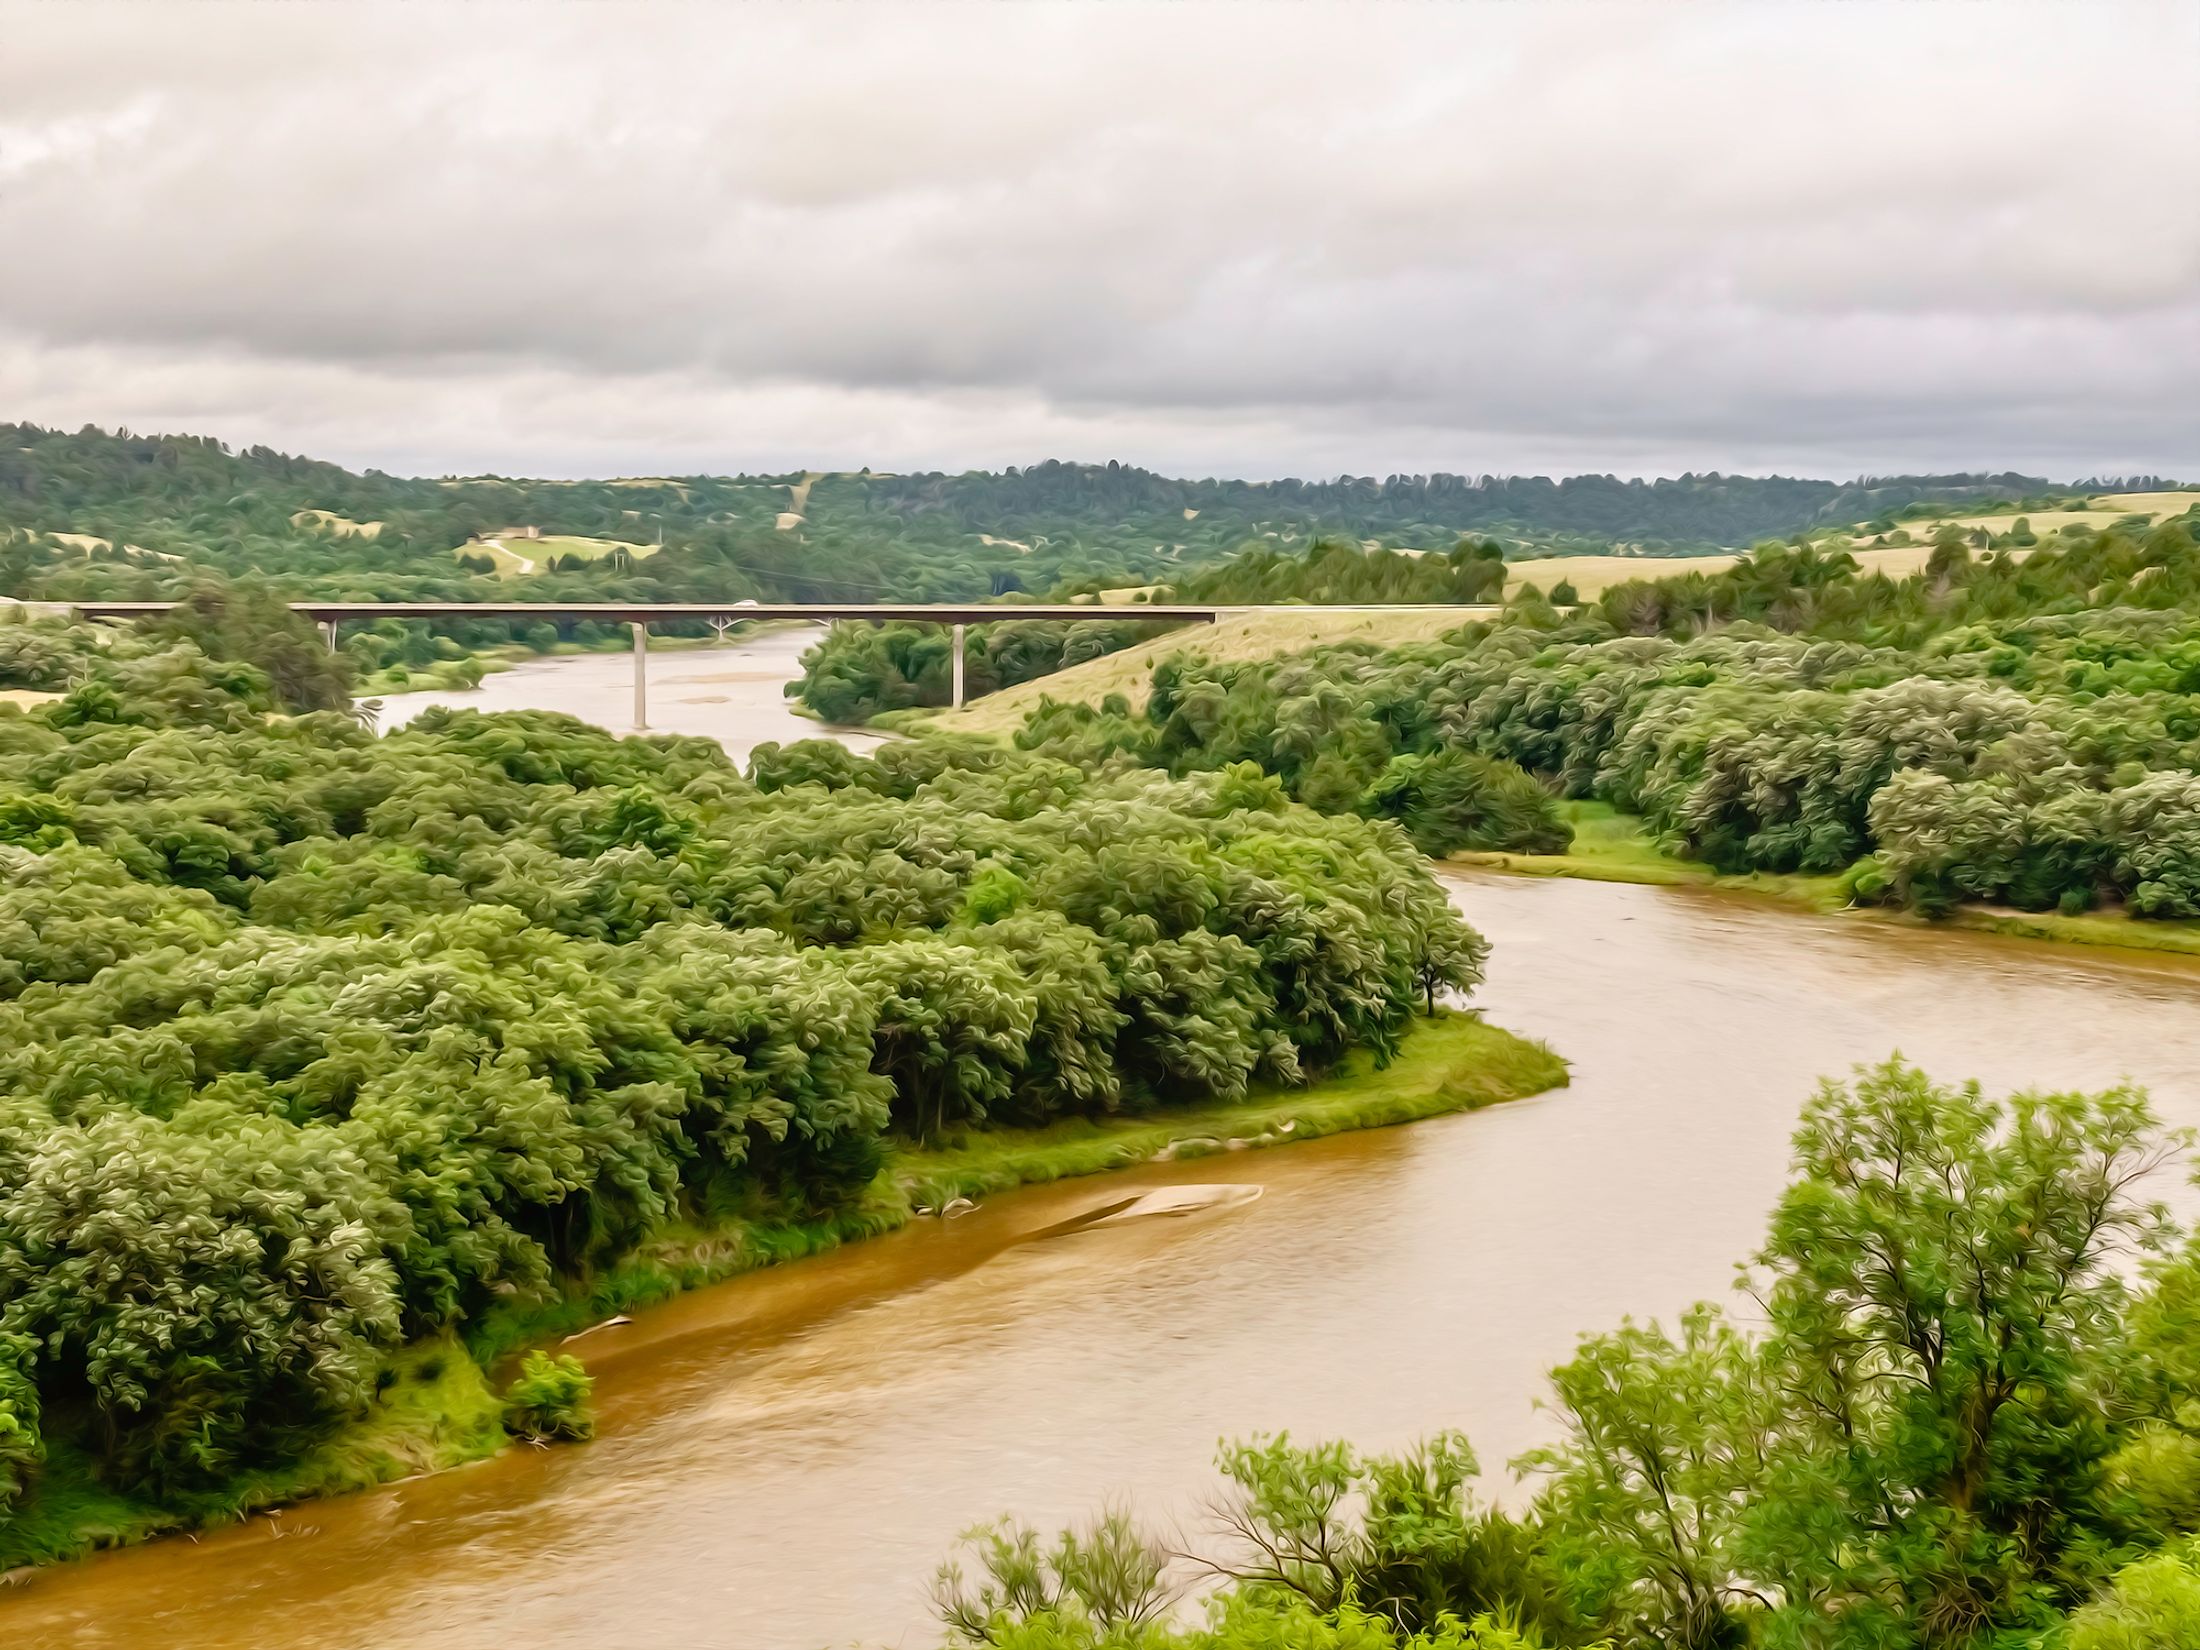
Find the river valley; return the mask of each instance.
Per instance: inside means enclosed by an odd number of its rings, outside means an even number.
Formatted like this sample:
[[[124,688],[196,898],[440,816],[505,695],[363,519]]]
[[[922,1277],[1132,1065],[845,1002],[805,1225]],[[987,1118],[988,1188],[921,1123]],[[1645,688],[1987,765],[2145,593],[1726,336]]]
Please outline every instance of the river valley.
[[[1788,911],[1702,891],[1445,872],[1453,897],[1495,947],[1480,1005],[1497,1024],[1548,1040],[1574,1063],[1573,1087],[1474,1115],[1006,1194],[973,1214],[699,1292],[578,1342],[597,1377],[602,1436],[590,1446],[512,1452],[476,1467],[58,1569],[0,1596],[0,1642],[25,1646],[454,1650],[507,1641],[566,1650],[934,1644],[924,1584],[961,1529],[1006,1510],[1050,1526],[1114,1500],[1195,1526],[1217,1435],[1269,1428],[1391,1446],[1439,1426],[1465,1427],[1500,1493],[1507,1459],[1539,1438],[1541,1377],[1582,1332],[1724,1294],[1780,1188],[1793,1118],[1815,1079],[1899,1050],[1943,1077],[1977,1076],[1991,1088],[2147,1083],[2170,1122],[2200,1126],[2200,966]],[[652,661],[652,723],[747,745],[815,733],[778,695],[807,636],[782,634]],[[630,674],[624,657],[589,656],[525,666],[449,702],[563,709],[623,728]],[[1262,1195],[1192,1216],[1045,1234],[1141,1185],[1257,1184]]]
[[[649,731],[716,738],[741,763],[757,744],[827,736],[818,722],[796,713],[782,688],[800,673],[800,657],[823,633],[813,626],[768,629],[721,646],[668,648],[660,641],[647,660]],[[381,696],[380,728],[394,731],[433,705],[493,711],[542,710],[577,716],[622,733],[633,730],[633,663],[627,652],[525,658],[485,677],[477,689],[426,690]],[[874,747],[884,736],[840,728],[829,735],[860,750]]]

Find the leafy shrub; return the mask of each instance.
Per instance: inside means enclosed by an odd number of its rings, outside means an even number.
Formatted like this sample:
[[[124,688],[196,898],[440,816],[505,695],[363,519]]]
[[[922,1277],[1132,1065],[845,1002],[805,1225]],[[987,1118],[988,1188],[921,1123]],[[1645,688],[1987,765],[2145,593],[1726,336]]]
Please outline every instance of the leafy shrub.
[[[1363,795],[1361,808],[1371,816],[1398,820],[1421,851],[1437,858],[1454,852],[1500,850],[1547,854],[1563,853],[1571,844],[1572,830],[1559,815],[1552,795],[1516,765],[1454,748],[1394,757]]]
[[[2105,1470],[2110,1491],[2127,1499],[2133,1517],[2145,1528],[2164,1535],[2200,1528],[2200,1439],[2179,1429],[2157,1423],[2143,1427],[2105,1462]]]
[[[592,1410],[593,1380],[578,1357],[533,1351],[525,1356],[501,1403],[505,1431],[524,1441],[539,1443],[565,1440],[582,1442],[594,1436],[595,1422]]]
[[[2200,1540],[2154,1554],[2119,1571],[2101,1596],[2072,1615],[2067,1650],[2162,1650],[2200,1644]]]
[[[0,1334],[0,1518],[21,1498],[44,1460],[44,1444],[40,1432],[40,1406],[36,1387],[30,1376],[31,1343],[23,1336]]]

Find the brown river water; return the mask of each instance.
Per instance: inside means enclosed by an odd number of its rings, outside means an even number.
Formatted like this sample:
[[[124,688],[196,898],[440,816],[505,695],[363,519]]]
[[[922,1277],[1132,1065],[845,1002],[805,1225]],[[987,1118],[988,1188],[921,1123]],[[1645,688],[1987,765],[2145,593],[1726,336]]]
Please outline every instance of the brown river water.
[[[818,722],[797,714],[782,692],[785,683],[800,674],[799,656],[820,639],[821,627],[778,627],[722,645],[669,647],[660,638],[648,658],[646,712],[650,731],[715,737],[744,765],[752,747],[767,740],[785,743],[828,734]],[[547,710],[577,716],[622,733],[633,731],[632,655],[620,651],[528,659],[490,675],[475,690],[435,690],[383,696],[379,727],[392,731],[432,705],[488,710]],[[885,737],[847,728],[829,734],[858,749],[873,749]]]
[[[1817,1077],[1900,1050],[1946,1078],[1977,1076],[1993,1089],[2144,1081],[2171,1122],[2200,1125],[2200,969],[2089,951],[1791,912],[1698,891],[1448,874],[1458,904],[1495,944],[1481,1004],[1496,1023],[1547,1039],[1574,1063],[1571,1088],[1476,1115],[1006,1194],[972,1214],[696,1293],[580,1343],[597,1377],[602,1436],[588,1446],[533,1452],[51,1571],[0,1597],[0,1646],[179,1650],[468,1650],[505,1643],[554,1650],[809,1650],[828,1645],[932,1646],[925,1582],[960,1530],[1007,1510],[1051,1526],[1113,1501],[1195,1528],[1217,1438],[1267,1428],[1393,1447],[1435,1427],[1465,1427],[1502,1492],[1504,1461],[1545,1435],[1541,1377],[1582,1332],[1724,1294],[1780,1188],[1794,1116]],[[1218,1182],[1259,1186],[1259,1197],[1183,1218],[1053,1231],[1139,1187]]]

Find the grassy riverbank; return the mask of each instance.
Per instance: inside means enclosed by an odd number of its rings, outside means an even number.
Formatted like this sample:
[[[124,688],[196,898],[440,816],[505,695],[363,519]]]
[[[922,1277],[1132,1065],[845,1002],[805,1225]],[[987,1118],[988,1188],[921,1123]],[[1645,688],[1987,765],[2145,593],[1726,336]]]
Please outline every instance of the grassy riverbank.
[[[157,1501],[111,1489],[95,1477],[90,1456],[67,1439],[50,1441],[47,1461],[27,1498],[0,1517],[0,1574],[82,1555],[97,1549],[137,1544],[168,1532],[222,1526],[284,1504],[353,1491],[486,1457],[505,1445],[499,1403],[479,1365],[455,1339],[439,1338],[402,1348],[388,1360],[368,1413],[287,1463],[242,1473],[216,1488]]]
[[[950,1200],[1134,1166],[1165,1154],[1286,1144],[1350,1130],[1389,1126],[1539,1093],[1566,1083],[1565,1062],[1546,1046],[1488,1025],[1471,1011],[1415,1020],[1390,1066],[1378,1067],[1366,1051],[1355,1052],[1325,1077],[1304,1087],[1258,1086],[1243,1099],[1105,1119],[1073,1119],[1036,1129],[976,1129],[954,1133],[934,1146],[897,1146],[865,1196],[832,1215],[809,1220],[763,1219],[673,1227],[619,1266],[552,1300],[514,1304],[470,1329],[466,1342],[477,1359],[491,1368],[520,1349],[730,1276],[803,1257],[899,1228],[921,1208],[937,1209]]]
[[[1260,1087],[1242,1100],[1035,1129],[970,1130],[933,1146],[897,1148],[864,1196],[830,1216],[807,1220],[763,1218],[668,1228],[642,1252],[550,1299],[511,1303],[456,1337],[409,1346],[391,1357],[368,1414],[285,1465],[241,1474],[216,1490],[157,1502],[116,1492],[97,1482],[86,1453],[59,1441],[29,1498],[0,1518],[0,1571],[42,1564],[175,1531],[218,1526],[287,1503],[359,1489],[484,1458],[506,1445],[490,1375],[515,1352],[699,1286],[887,1232],[952,1199],[1128,1167],[1161,1157],[1273,1146],[1470,1110],[1565,1085],[1566,1065],[1547,1047],[1488,1025],[1471,1012],[1414,1021],[1391,1065],[1380,1067],[1363,1051],[1305,1088]]]
[[[906,1154],[893,1170],[915,1201],[936,1207],[950,1199],[1127,1167],[1168,1154],[1177,1157],[1286,1144],[1359,1129],[1384,1127],[1482,1107],[1563,1086],[1568,1080],[1564,1062],[1547,1046],[1492,1027],[1471,1013],[1452,1013],[1416,1023],[1395,1061],[1381,1068],[1366,1051],[1357,1052],[1327,1077],[1305,1089],[1264,1088],[1240,1103],[1188,1108],[1141,1118],[1066,1121],[1044,1129],[979,1133],[965,1144]]]
[[[1699,886],[1757,896],[1816,912],[1852,909],[1840,875],[1721,875],[1710,867],[1662,852],[1638,818],[1599,802],[1569,802],[1562,807],[1576,834],[1567,854],[1462,853],[1451,860],[1517,874],[1669,886]],[[2200,922],[2132,918],[2113,909],[2074,915],[1966,905],[1931,919],[1885,907],[1855,907],[1858,913],[1879,921],[1936,925],[2021,938],[2177,955],[2200,956]]]

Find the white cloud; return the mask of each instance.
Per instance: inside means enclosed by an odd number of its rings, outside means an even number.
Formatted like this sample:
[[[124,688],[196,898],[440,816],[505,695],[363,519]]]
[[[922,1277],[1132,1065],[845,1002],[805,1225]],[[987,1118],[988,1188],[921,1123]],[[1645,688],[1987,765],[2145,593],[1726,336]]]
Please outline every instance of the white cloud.
[[[59,7],[0,4],[0,416],[201,429],[401,469],[577,472],[869,463],[892,469],[1118,455],[1178,472],[1999,468],[2200,471],[2200,108],[2185,85],[2200,60],[2200,8],[2136,5],[1132,6]]]

